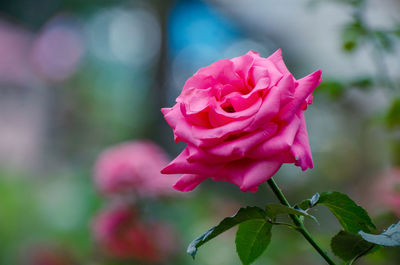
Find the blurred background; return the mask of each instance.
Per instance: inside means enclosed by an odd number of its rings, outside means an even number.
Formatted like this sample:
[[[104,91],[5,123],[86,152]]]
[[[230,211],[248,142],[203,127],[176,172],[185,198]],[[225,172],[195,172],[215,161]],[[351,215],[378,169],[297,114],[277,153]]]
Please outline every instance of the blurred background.
[[[109,203],[94,187],[93,168],[98,155],[105,149],[125,141],[148,138],[164,148],[171,158],[184,148],[184,144],[174,144],[172,131],[162,117],[160,107],[172,106],[184,83],[197,69],[220,59],[235,57],[253,49],[266,57],[280,47],[288,67],[297,79],[322,68],[324,81],[315,93],[314,103],[306,113],[315,169],[305,172],[291,165],[285,165],[275,178],[292,203],[309,197],[318,191],[337,190],[348,193],[357,203],[368,209],[380,230],[399,219],[400,209],[400,1],[396,0],[207,0],[117,0],[113,1],[37,0],[0,1],[0,264],[58,265],[63,264],[118,264],[231,265],[240,264],[234,245],[234,231],[230,231],[202,247],[194,261],[185,252],[188,243],[224,217],[232,215],[242,206],[263,204],[276,201],[265,185],[255,194],[240,192],[237,187],[227,183],[207,181],[190,194],[141,201],[143,219],[157,220],[167,224],[176,234],[166,241],[175,246],[175,252],[163,260],[145,261],[116,258],[103,254],[92,234],[93,219]],[[321,264],[322,260],[298,234],[276,226],[271,245],[255,264]],[[341,227],[328,211],[321,209],[314,213],[323,225],[309,225],[312,232],[325,248],[329,249],[329,240]],[[360,260],[359,264],[400,264],[399,249],[381,249]],[[393,194],[392,201],[385,200],[383,194]]]

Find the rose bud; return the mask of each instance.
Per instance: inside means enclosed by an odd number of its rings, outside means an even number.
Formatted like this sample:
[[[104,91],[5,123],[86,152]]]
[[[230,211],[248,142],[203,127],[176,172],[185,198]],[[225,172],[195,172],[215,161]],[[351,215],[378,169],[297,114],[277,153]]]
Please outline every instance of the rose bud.
[[[126,206],[119,206],[107,209],[100,213],[96,218],[93,225],[93,231],[95,240],[104,252],[110,256],[119,259],[129,259],[151,264],[155,263],[158,264],[169,259],[174,253],[177,240],[173,231],[167,226],[161,223],[143,223],[135,211]]]
[[[161,109],[165,119],[173,129],[176,142],[186,142],[187,146],[180,155],[161,171],[165,174],[184,174],[173,187],[181,191],[190,191],[207,178],[211,178],[216,181],[226,181],[239,186],[242,191],[256,191],[258,186],[273,176],[284,163],[293,163],[305,170],[313,167],[313,163],[309,143],[304,115],[304,111],[312,101],[312,93],[321,81],[321,71],[319,70],[297,81],[285,66],[280,49],[267,58],[261,58],[258,53],[251,51],[240,57],[218,61],[197,71],[185,84],[173,107]]]
[[[96,185],[101,192],[108,195],[117,194],[131,194],[142,197],[150,197],[171,195],[175,192],[172,188],[173,183],[177,180],[177,176],[166,177],[159,172],[168,162],[167,156],[163,150],[155,144],[149,141],[133,141],[120,144],[104,151],[99,157],[96,163],[95,168],[94,178]]]

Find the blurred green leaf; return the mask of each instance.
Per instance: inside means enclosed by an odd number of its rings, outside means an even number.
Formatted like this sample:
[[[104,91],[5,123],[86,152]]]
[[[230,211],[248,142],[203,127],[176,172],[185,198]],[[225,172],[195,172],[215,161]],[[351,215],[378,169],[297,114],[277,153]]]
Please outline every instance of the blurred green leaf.
[[[313,216],[311,215],[299,208],[295,209],[295,208],[279,204],[267,204],[265,209],[266,213],[269,218],[274,219],[277,215],[288,214],[293,214],[295,215],[308,217],[312,219],[316,222],[318,223],[317,219]]]
[[[377,30],[373,32],[374,37],[375,37],[383,49],[389,52],[393,51],[393,45],[392,40],[389,35],[389,34],[384,31]]]
[[[400,38],[400,23],[396,23],[398,24],[394,27],[393,33],[396,37]]]
[[[376,228],[368,214],[363,208],[359,206],[345,194],[338,192],[334,191],[332,192],[327,192],[321,193],[318,203],[323,205],[327,207],[336,217],[342,226],[345,230],[352,233],[356,233],[361,230],[366,232],[370,232],[370,228]]]
[[[360,235],[354,234],[345,231],[341,231],[331,239],[331,248],[334,254],[340,258],[345,261],[349,261],[355,258],[368,253],[372,249],[374,245],[370,243],[365,241]]]
[[[370,88],[374,85],[372,78],[366,77],[362,77],[364,78],[359,78],[355,79],[348,83],[349,87],[356,87],[361,89],[366,90]]]
[[[341,33],[342,43],[343,49],[348,52],[353,52],[359,45],[366,33],[365,29],[361,23],[357,21],[348,24],[344,26]]]
[[[194,259],[198,248],[205,243],[233,227],[239,224],[249,220],[265,220],[266,215],[265,211],[258,207],[247,207],[245,208],[241,208],[236,214],[231,217],[228,217],[222,220],[218,225],[213,227],[190,243],[187,249],[187,253],[191,255]]]
[[[399,126],[400,124],[400,98],[397,98],[392,101],[391,105],[388,110],[385,116],[385,122],[388,127],[393,129],[394,128]]]
[[[271,231],[272,225],[265,220],[258,219],[254,219],[241,223],[238,228],[235,241],[236,245],[236,250],[243,265],[248,265],[255,261],[265,250],[268,246],[271,240]]]
[[[396,224],[394,224],[388,227],[389,228],[382,233],[378,235],[366,233],[362,231],[359,232],[359,233],[363,239],[369,242],[380,245],[385,246],[400,246],[400,221]]]
[[[323,80],[321,84],[318,87],[316,91],[317,92],[322,92],[326,94],[333,99],[336,99],[342,96],[345,90],[345,85],[341,82],[337,80],[327,79],[329,80]]]

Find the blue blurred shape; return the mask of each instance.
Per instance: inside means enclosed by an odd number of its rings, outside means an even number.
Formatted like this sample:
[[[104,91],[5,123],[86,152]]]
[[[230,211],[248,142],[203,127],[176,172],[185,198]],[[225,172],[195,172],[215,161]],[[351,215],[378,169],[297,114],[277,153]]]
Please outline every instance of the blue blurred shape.
[[[200,1],[178,1],[171,11],[169,21],[169,45],[170,51],[174,54],[187,47],[193,45],[205,47],[211,47],[216,50],[223,49],[238,37],[239,33],[236,29],[234,25],[225,19],[210,6]],[[203,51],[207,52],[208,48]]]

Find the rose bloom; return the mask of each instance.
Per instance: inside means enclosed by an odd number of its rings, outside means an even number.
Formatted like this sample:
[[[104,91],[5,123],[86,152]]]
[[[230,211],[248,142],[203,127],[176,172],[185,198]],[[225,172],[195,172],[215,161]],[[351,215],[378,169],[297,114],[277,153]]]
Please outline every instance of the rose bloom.
[[[174,193],[172,188],[173,183],[177,180],[177,176],[166,177],[159,172],[168,162],[167,156],[163,150],[155,144],[149,141],[133,141],[120,144],[104,151],[99,157],[96,163],[94,177],[96,185],[101,192],[105,194],[133,194],[142,197],[150,197],[166,195],[170,195]]]
[[[92,227],[95,240],[108,256],[120,259],[129,259],[151,264],[155,263],[158,264],[166,261],[173,255],[176,250],[176,235],[170,227],[158,222],[146,223],[142,221],[134,210],[125,205],[114,206],[102,211],[95,219]]]
[[[293,163],[305,170],[313,167],[313,164],[303,112],[312,101],[312,93],[321,81],[321,71],[319,70],[297,81],[285,66],[280,49],[267,58],[261,58],[258,53],[251,51],[240,57],[218,61],[209,66],[202,68],[187,80],[173,107],[161,109],[166,120],[173,129],[176,142],[182,141],[188,144],[180,155],[161,171],[165,174],[184,174],[173,187],[179,191],[190,191],[207,178],[230,182],[240,187],[242,191],[256,191],[259,185],[273,176],[284,163]]]

